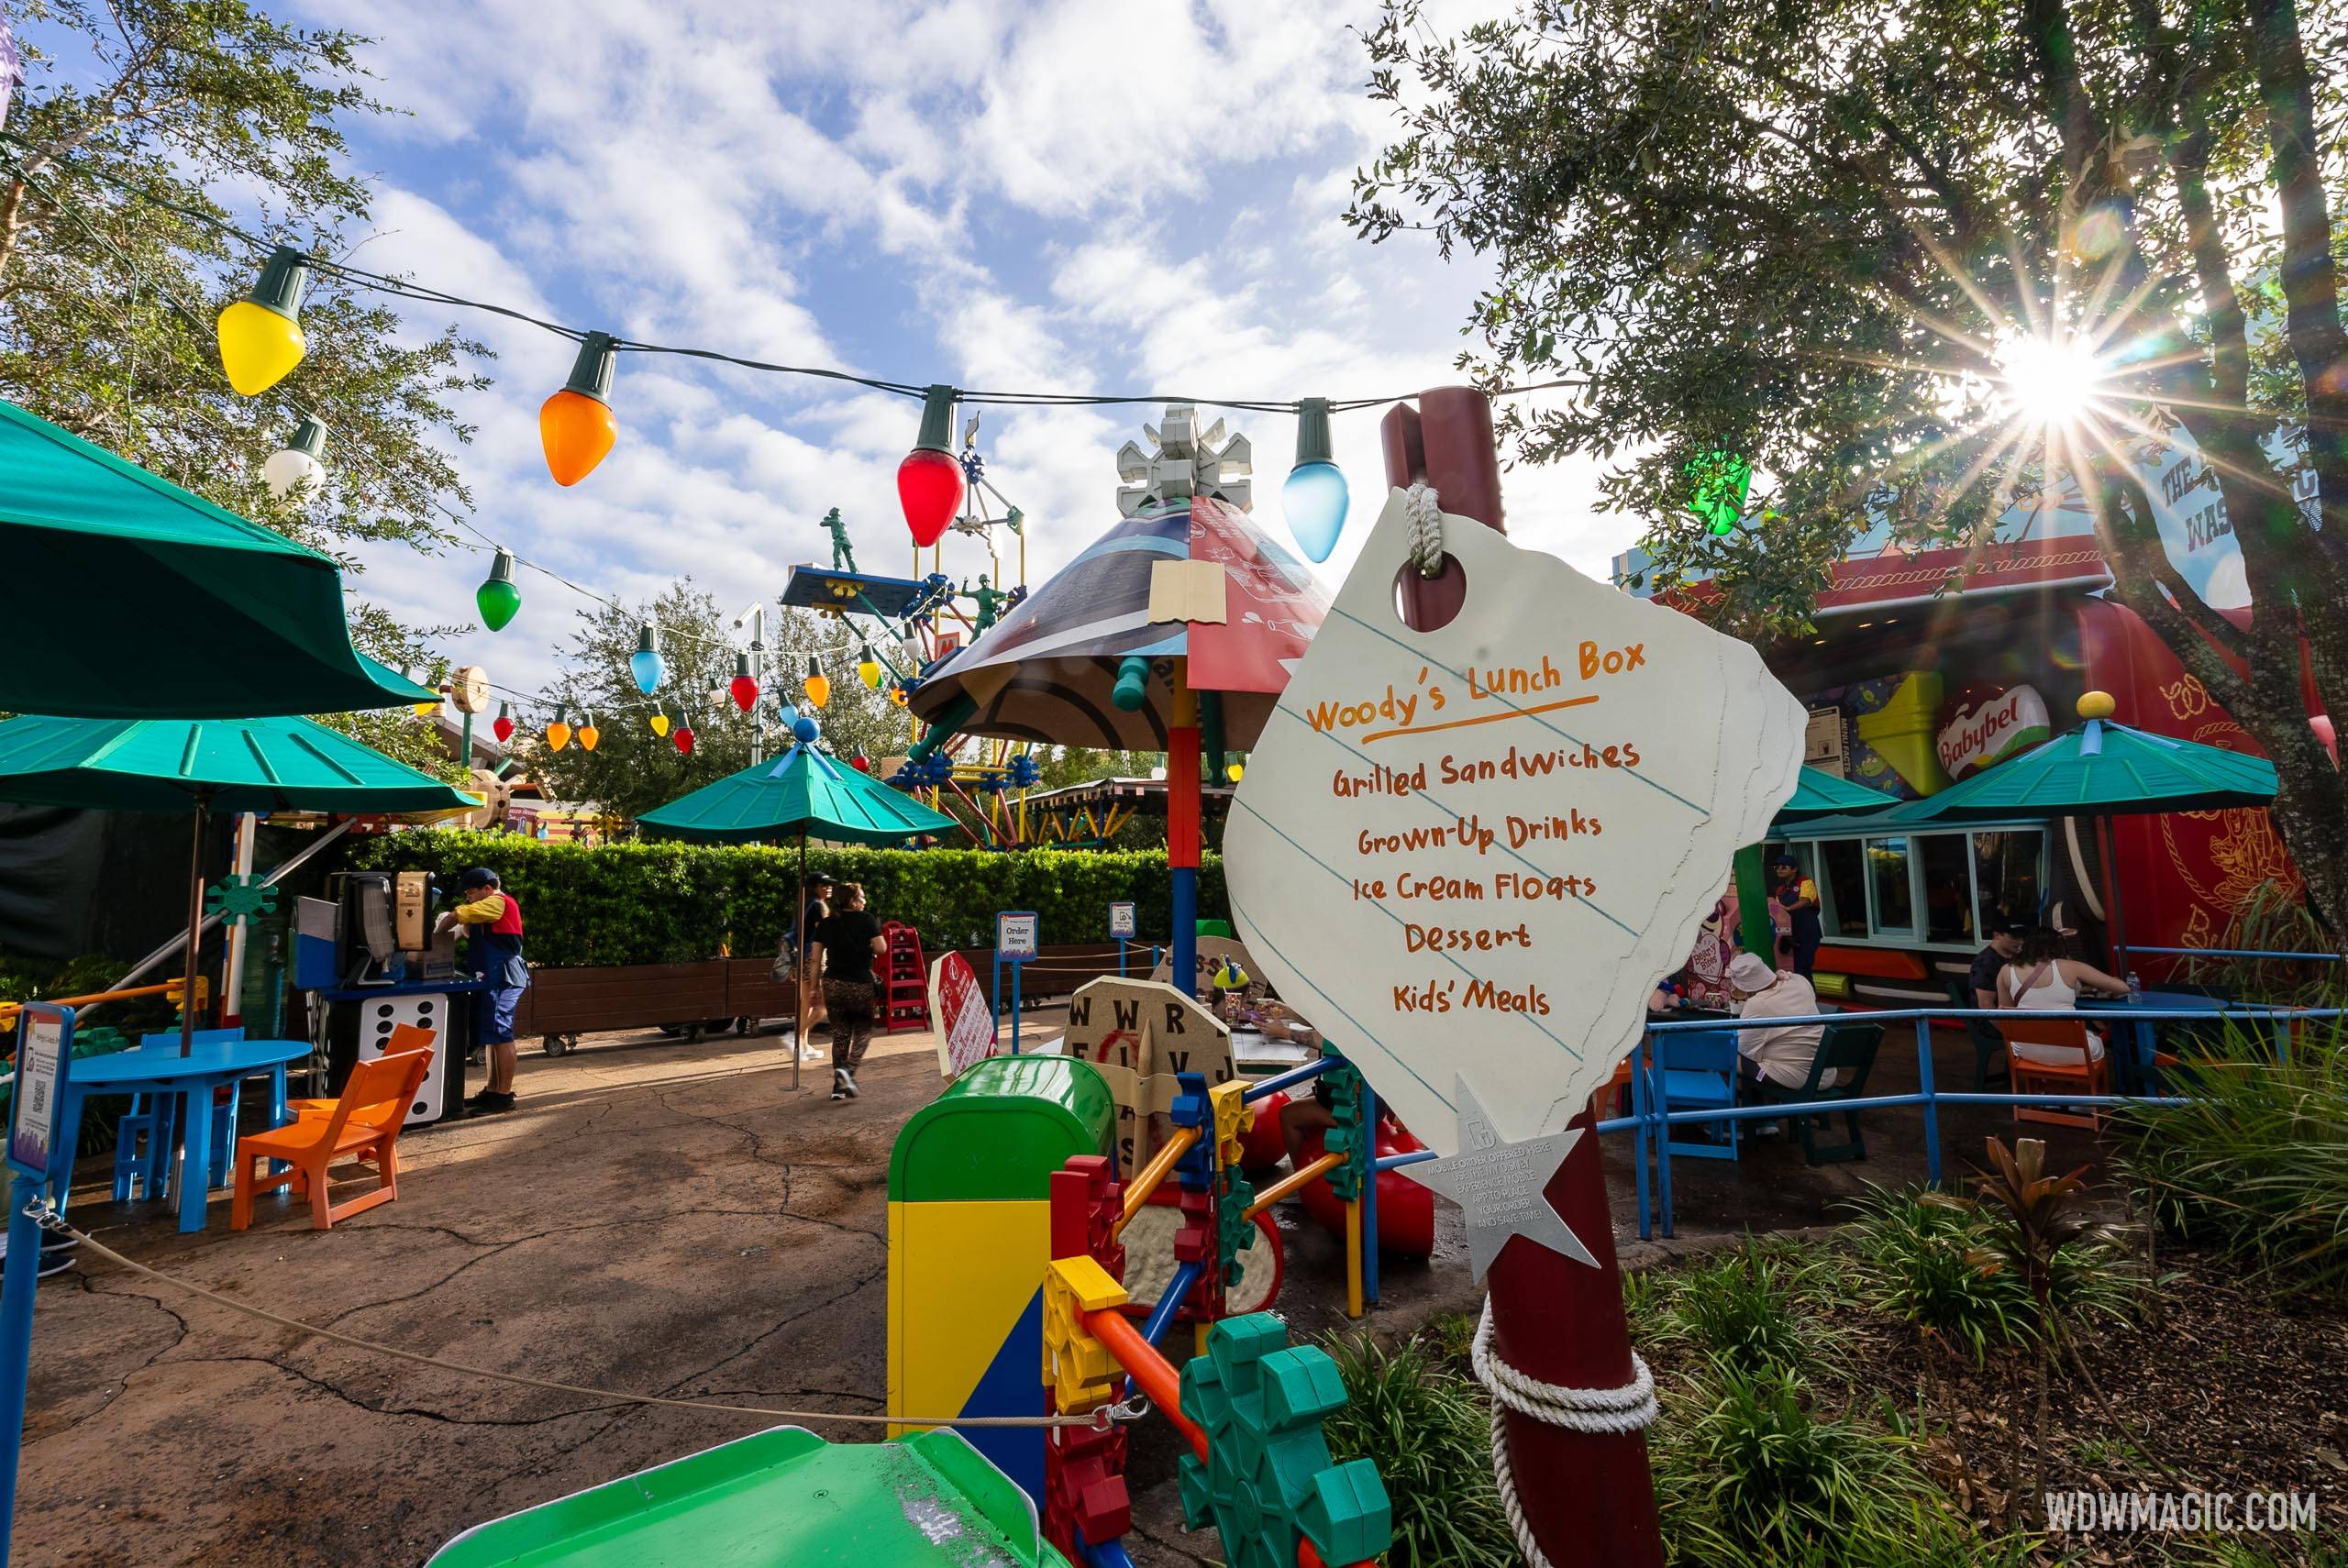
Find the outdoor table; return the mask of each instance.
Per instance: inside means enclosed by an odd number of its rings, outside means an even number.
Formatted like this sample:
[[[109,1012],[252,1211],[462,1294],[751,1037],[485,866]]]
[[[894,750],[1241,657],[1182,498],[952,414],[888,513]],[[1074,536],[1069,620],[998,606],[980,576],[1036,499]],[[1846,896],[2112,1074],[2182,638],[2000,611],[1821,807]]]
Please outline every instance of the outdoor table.
[[[63,1162],[56,1187],[61,1200],[70,1192],[83,1101],[92,1095],[150,1095],[176,1097],[182,1100],[183,1157],[180,1230],[188,1233],[204,1229],[213,1173],[209,1171],[214,1089],[264,1073],[271,1079],[271,1126],[287,1121],[286,1066],[309,1055],[313,1048],[307,1041],[244,1039],[197,1044],[190,1055],[182,1055],[175,1042],[162,1041],[122,1052],[72,1059],[63,1091],[61,1119]]]
[[[2113,1051],[2114,1059],[2121,1064],[2123,1093],[2151,1093],[2154,1089],[2157,1029],[2168,1020],[2113,1018],[2114,1047],[2125,1034],[2126,1049]],[[2080,997],[2074,1005],[2079,1012],[2102,1015],[2125,1014],[2132,1006],[2153,1010],[2195,1011],[2215,1014],[2225,1011],[2228,1004],[2221,999],[2196,993],[2144,990],[2127,999]]]

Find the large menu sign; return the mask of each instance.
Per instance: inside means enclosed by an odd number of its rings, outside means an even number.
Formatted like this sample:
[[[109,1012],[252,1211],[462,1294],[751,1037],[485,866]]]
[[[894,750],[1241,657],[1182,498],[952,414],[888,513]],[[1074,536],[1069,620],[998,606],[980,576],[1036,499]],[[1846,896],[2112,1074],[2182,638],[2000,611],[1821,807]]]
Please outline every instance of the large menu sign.
[[[1354,1061],[1415,1133],[1445,1155],[1458,1153],[1462,1088],[1472,1090],[1500,1138],[1517,1141],[1562,1126],[1636,1043],[1652,984],[1684,960],[1739,847],[1759,841],[1798,781],[1807,713],[1747,646],[1675,612],[1626,595],[1468,519],[1444,517],[1444,546],[1467,575],[1466,606],[1445,627],[1415,633],[1398,618],[1394,584],[1407,559],[1410,528],[1401,491],[1390,499],[1252,755],[1225,832],[1225,877],[1239,933],[1278,991]]]

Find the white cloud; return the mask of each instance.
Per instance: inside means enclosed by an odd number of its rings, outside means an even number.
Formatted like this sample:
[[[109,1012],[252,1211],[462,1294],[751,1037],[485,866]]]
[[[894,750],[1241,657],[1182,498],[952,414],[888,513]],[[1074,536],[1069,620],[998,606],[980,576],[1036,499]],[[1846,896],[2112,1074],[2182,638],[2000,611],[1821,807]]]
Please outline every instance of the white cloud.
[[[1278,399],[1406,392],[1452,380],[1457,326],[1485,272],[1404,242],[1368,248],[1341,224],[1352,172],[1386,130],[1385,112],[1361,94],[1368,5],[973,0],[746,7],[719,1],[582,0],[554,12],[540,0],[410,6],[393,27],[363,0],[311,0],[312,17],[383,35],[367,54],[382,96],[415,113],[365,130],[355,162],[385,174],[363,263],[574,324],[647,339],[926,383]],[[918,423],[918,403],[883,392],[662,356],[624,355],[614,396],[622,438],[604,468],[570,491],[550,483],[537,449],[537,406],[568,371],[570,345],[520,324],[480,315],[457,319],[498,351],[494,387],[460,408],[481,433],[457,458],[476,493],[482,530],[579,583],[633,599],[686,573],[722,594],[779,591],[787,566],[823,553],[822,513],[841,506],[869,566],[904,550],[892,474]],[[986,408],[988,477],[1031,517],[1029,579],[1038,582],[1114,520],[1113,455],[1154,407]],[[1632,530],[1590,513],[1588,469],[1509,473],[1511,533],[1599,572]],[[475,632],[450,647],[515,687],[546,681],[579,596],[526,573],[524,617],[502,635]],[[377,550],[360,587],[413,623],[464,617],[486,560]],[[1374,409],[1339,416],[1335,434],[1361,520],[1383,494]],[[1273,530],[1294,426],[1287,416],[1239,414],[1257,449],[1257,517]],[[982,550],[948,544],[957,576],[987,569]],[[417,305],[410,321],[435,331],[450,313]]]

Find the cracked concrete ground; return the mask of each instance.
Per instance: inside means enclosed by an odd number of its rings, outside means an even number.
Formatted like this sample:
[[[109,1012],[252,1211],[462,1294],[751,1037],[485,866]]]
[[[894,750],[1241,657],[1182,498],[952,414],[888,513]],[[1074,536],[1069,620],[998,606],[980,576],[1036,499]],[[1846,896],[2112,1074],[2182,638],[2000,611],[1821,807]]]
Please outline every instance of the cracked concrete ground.
[[[896,1131],[939,1087],[929,1035],[876,1041],[858,1102],[830,1103],[825,1069],[811,1064],[799,1094],[778,1038],[599,1038],[563,1060],[525,1055],[516,1114],[426,1130],[402,1142],[402,1198],[320,1234],[284,1199],[263,1200],[254,1230],[230,1232],[223,1194],[206,1232],[182,1237],[161,1204],[107,1204],[96,1159],[70,1217],[109,1246],[174,1276],[279,1313],[453,1362],[614,1390],[831,1412],[878,1412],[885,1397],[885,1171]],[[40,1286],[15,1549],[24,1568],[187,1564],[406,1568],[469,1526],[775,1424],[770,1418],[625,1405],[454,1374],[275,1329],[94,1259]],[[1678,1161],[1681,1242],[1818,1222],[1866,1176],[1888,1182],[1918,1174],[1913,1120],[1870,1131],[1877,1159],[1811,1173],[1779,1146],[1739,1163]],[[1181,1531],[1170,1430],[1153,1421],[1135,1433],[1134,1557],[1146,1568],[1220,1561],[1216,1537]],[[1434,1312],[1474,1309],[1456,1212],[1443,1205],[1433,1261],[1389,1261],[1377,1329],[1405,1333]],[[1290,1225],[1282,1310],[1301,1337],[1343,1324],[1341,1247],[1308,1221]],[[1620,1241],[1633,1266],[1678,1248],[1635,1242],[1632,1185],[1619,1138],[1607,1151]],[[1954,1115],[1944,1122],[1953,1152],[1978,1149],[1978,1129]],[[1970,1070],[1960,1043],[1936,1054],[1944,1076]],[[861,1441],[875,1429],[816,1424],[833,1441]]]

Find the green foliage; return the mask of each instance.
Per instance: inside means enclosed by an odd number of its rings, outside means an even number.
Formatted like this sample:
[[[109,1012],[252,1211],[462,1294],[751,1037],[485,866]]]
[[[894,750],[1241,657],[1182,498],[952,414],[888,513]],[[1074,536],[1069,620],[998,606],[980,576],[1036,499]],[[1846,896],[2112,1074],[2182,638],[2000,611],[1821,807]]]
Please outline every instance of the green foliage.
[[[2217,1065],[2191,1075],[2188,1103],[2127,1107],[2117,1121],[2118,1164],[2125,1178],[2148,1198],[2161,1220],[2190,1241],[2221,1248],[2271,1288],[2331,1288],[2348,1279],[2348,1057],[2338,1020],[2310,1026],[2286,1063],[2272,1062],[2260,1041],[2237,1040],[2226,1054],[2255,1065],[2245,1069]]]
[[[1981,1212],[1927,1203],[1920,1194],[1875,1188],[1851,1205],[1858,1216],[1846,1231],[1853,1247],[1849,1287],[1866,1309],[1911,1325],[1924,1336],[1980,1363],[1991,1351],[2031,1344],[2039,1320],[2026,1279],[2016,1270],[1986,1270],[1979,1256],[1990,1240],[1991,1220]],[[2054,1258],[2050,1285],[2056,1311],[2073,1320],[2126,1318],[2139,1306],[2146,1286],[2142,1272],[2129,1254],[2100,1239],[2058,1248]]]
[[[1808,1380],[1784,1365],[1743,1366],[1712,1359],[1692,1375],[1666,1385],[1664,1416],[1651,1433],[1658,1501],[1671,1533],[1674,1562],[1734,1568],[1758,1563],[1846,1568],[1880,1563],[1975,1562],[1981,1545],[1947,1510],[1915,1462],[1913,1441],[1905,1432],[1853,1417],[1821,1413]]]
[[[438,506],[467,500],[448,450],[471,435],[447,406],[449,395],[483,383],[462,361],[485,350],[451,332],[418,338],[378,296],[357,294],[331,278],[315,278],[301,312],[310,354],[284,381],[256,399],[234,394],[218,368],[212,333],[216,312],[249,287],[262,258],[197,219],[232,216],[210,191],[250,193],[271,234],[320,255],[343,256],[368,221],[369,189],[349,169],[343,125],[382,110],[365,92],[354,34],[282,24],[249,4],[172,0],[100,6],[83,0],[33,0],[14,9],[28,70],[0,146],[0,394],[241,514],[330,551],[350,541],[394,539],[437,548]],[[260,470],[306,413],[330,430],[327,480],[288,502],[271,496]],[[359,645],[395,666],[415,657],[415,636],[363,606],[353,613]]]
[[[493,867],[524,905],[532,962],[548,966],[684,962],[712,957],[726,947],[741,955],[771,953],[797,914],[798,848],[622,843],[585,847],[499,834],[434,831],[387,835],[354,844],[348,861],[353,869],[435,871],[447,889],[472,865]],[[914,924],[926,947],[991,945],[998,910],[1035,910],[1045,944],[1104,942],[1109,901],[1133,900],[1142,942],[1165,942],[1169,885],[1163,852],[1034,852],[1008,854],[942,849],[915,852],[809,846],[806,867],[864,883],[875,915]],[[1200,914],[1212,919],[1225,911],[1220,861],[1210,858],[1200,871]]]
[[[1462,365],[1479,383],[1561,386],[1556,399],[1503,399],[1499,431],[1526,460],[1598,459],[1606,509],[1645,521],[1648,587],[1707,580],[1715,613],[1735,628],[1800,635],[1834,567],[1870,532],[1906,550],[1983,546],[2004,513],[2072,494],[2092,518],[2114,590],[2278,766],[2277,827],[2335,932],[2348,930],[2348,803],[2298,690],[2303,658],[2319,690],[2348,690],[2348,638],[2303,637],[2295,617],[2239,628],[2204,601],[2165,558],[2159,473],[2175,472],[2223,501],[2252,599],[2263,605],[2348,602],[2348,564],[2327,523],[2348,502],[2348,353],[2334,260],[2348,174],[2341,15],[2333,3],[2250,7],[1917,0],[1697,6],[1667,0],[1527,4],[1445,37],[1420,0],[1389,0],[1368,36],[1371,97],[1394,114],[1393,139],[1357,174],[1348,222],[1372,242],[1423,230],[1445,255],[1467,249],[1490,276],[1471,306]],[[1689,507],[1689,471],[1721,452],[1751,462],[1758,495],[1725,535]],[[2068,410],[2028,406],[2084,348],[2094,393]]]
[[[603,605],[581,611],[546,707],[517,712],[514,748],[551,800],[595,803],[614,817],[633,818],[749,765],[753,722],[725,691],[737,671],[737,641],[747,638],[713,595],[685,580],[670,585],[648,603],[632,609]],[[862,745],[874,760],[908,749],[913,721],[855,677],[859,645],[849,622],[769,606],[765,640],[768,649],[758,712],[768,757],[790,745],[791,706],[800,699],[810,651],[819,656],[830,684],[828,706],[818,716],[824,737],[843,758]],[[645,621],[656,623],[668,673],[660,688],[648,698],[636,687],[628,664]],[[601,736],[592,754],[574,740],[559,754],[547,751],[542,734],[556,701],[565,707],[573,727],[593,714]],[[695,730],[695,751],[687,756],[667,737],[654,734],[648,721],[656,710]]]
[[[1414,1340],[1388,1350],[1366,1335],[1337,1335],[1324,1342],[1344,1378],[1349,1397],[1345,1407],[1324,1421],[1324,1432],[1334,1461],[1370,1458],[1383,1479],[1392,1509],[1394,1541],[1385,1560],[1396,1568],[1483,1568],[1516,1561],[1515,1545],[1496,1493],[1490,1452],[1490,1416],[1482,1389],[1436,1351]]]
[[[1799,1248],[1748,1238],[1733,1249],[1672,1273],[1652,1309],[1649,1332],[1656,1343],[1685,1343],[1724,1366],[1750,1373],[1774,1366],[1801,1374],[1839,1349],[1838,1338],[1821,1318],[1805,1308],[1824,1293],[1832,1267],[1824,1258]]]
[[[2240,1536],[2221,1538],[2186,1545],[2176,1560],[2189,1568],[2348,1568],[2348,1532],[2321,1529],[2314,1533],[2279,1539]]]

